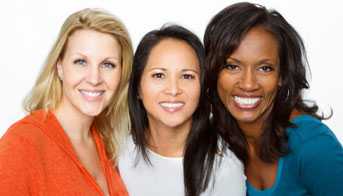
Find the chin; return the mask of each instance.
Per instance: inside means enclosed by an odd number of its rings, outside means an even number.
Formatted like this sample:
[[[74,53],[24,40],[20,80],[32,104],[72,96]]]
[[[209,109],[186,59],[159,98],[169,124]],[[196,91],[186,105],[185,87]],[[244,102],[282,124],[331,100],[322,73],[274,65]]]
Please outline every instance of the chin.
[[[238,122],[245,123],[251,123],[255,122],[255,119],[253,118],[238,118],[236,119]]]
[[[163,124],[167,127],[172,128],[176,128],[184,124],[185,122],[181,120],[173,119],[168,119],[164,121],[163,120]]]
[[[233,115],[233,116],[236,120],[237,122],[248,123],[252,123],[256,121],[257,117],[253,115]]]
[[[104,109],[103,107],[95,106],[88,106],[80,108],[80,111],[85,115],[91,117],[95,117],[99,115],[100,115],[100,114]]]
[[[91,117],[95,117],[99,115],[101,112],[96,111],[88,110],[87,111],[83,110],[82,113],[87,116]]]

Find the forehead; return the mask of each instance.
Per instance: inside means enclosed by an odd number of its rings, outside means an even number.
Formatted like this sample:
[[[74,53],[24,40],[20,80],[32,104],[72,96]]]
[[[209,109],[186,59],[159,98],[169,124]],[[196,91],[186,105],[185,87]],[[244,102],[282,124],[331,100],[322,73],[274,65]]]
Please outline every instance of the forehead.
[[[257,26],[248,31],[241,41],[238,47],[230,56],[231,57],[242,58],[252,58],[256,59],[265,58],[271,59],[278,60],[278,51],[279,45],[278,41],[272,33],[268,31],[263,27],[259,26]]]
[[[197,55],[195,51],[187,42],[170,38],[168,38],[161,41],[156,45],[152,49],[150,53],[147,61],[146,68],[152,68],[156,67],[168,69],[179,69],[177,68],[186,69],[193,69],[198,70],[200,69],[199,65],[199,61]]]
[[[79,29],[81,30],[77,30],[70,35],[67,41],[66,46],[66,52],[77,53],[81,53],[87,55],[94,55],[94,54],[106,56],[111,56],[116,57],[118,58],[121,52],[121,48],[116,38],[112,35],[105,33],[104,33],[89,29]]]

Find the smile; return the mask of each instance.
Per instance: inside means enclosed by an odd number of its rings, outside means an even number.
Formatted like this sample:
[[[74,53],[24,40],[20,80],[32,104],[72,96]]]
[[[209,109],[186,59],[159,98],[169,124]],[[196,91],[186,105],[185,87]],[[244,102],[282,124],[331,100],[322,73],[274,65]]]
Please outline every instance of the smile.
[[[96,91],[80,90],[79,91],[83,96],[84,98],[85,96],[86,100],[90,101],[94,101],[98,99],[101,95],[103,95],[105,91],[101,90]]]
[[[184,102],[160,102],[159,105],[165,110],[169,112],[175,112],[181,109],[185,104]]]
[[[237,105],[239,107],[243,109],[252,109],[256,107],[257,107],[257,106],[260,102],[261,101],[261,97],[244,97],[234,96],[233,99]]]

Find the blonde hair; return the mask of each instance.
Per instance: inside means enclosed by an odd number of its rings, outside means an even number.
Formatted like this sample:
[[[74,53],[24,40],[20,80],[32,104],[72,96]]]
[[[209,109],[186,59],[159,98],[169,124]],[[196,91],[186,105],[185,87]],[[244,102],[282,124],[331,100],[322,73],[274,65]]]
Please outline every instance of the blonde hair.
[[[82,29],[88,29],[103,33],[109,34],[115,37],[120,44],[122,53],[121,62],[122,67],[121,72],[121,79],[118,88],[109,105],[100,115],[96,117],[94,122],[104,141],[107,153],[111,159],[115,159],[119,150],[120,142],[124,134],[128,132],[130,127],[127,101],[128,81],[131,73],[133,53],[131,41],[127,30],[122,22],[112,15],[100,9],[91,9],[87,8],[77,12],[69,16],[64,23],[58,37],[47,58],[44,66],[32,90],[24,101],[24,109],[29,112],[40,109],[48,110],[52,109],[56,109],[60,102],[62,97],[62,82],[58,79],[57,66],[58,60],[62,58],[64,54],[68,39],[75,31]]]

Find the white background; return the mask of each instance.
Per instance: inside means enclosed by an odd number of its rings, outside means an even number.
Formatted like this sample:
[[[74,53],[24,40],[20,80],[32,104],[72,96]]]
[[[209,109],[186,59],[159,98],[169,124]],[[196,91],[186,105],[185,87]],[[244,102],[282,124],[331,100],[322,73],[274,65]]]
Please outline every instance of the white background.
[[[205,1],[195,0],[171,0],[167,1],[159,0],[155,1],[111,0],[70,0],[42,1],[9,0],[0,2],[1,9],[0,14],[0,87],[1,91],[0,102],[0,137],[11,124],[25,115],[22,106],[22,100],[31,88],[56,37],[63,22],[71,13],[87,7],[104,8],[118,17],[125,23],[131,35],[135,48],[142,36],[149,31],[158,28],[165,23],[170,22],[182,25],[193,31],[202,39],[206,25],[215,14],[225,7],[238,1],[218,0],[209,0]],[[339,140],[343,143],[343,120],[339,118],[343,115],[342,93],[343,89],[342,69],[343,45],[343,5],[338,1],[288,1],[267,0],[263,1],[252,1],[277,10],[293,25],[303,38],[307,49],[312,75],[310,80],[311,90],[306,93],[306,98],[315,100],[326,114],[332,108],[334,112],[333,118],[325,122],[335,133]]]

